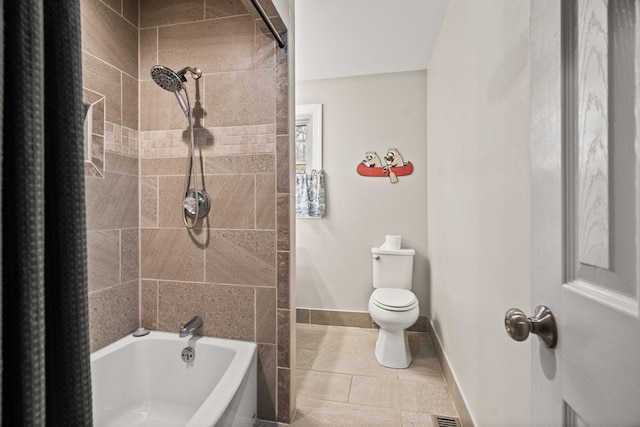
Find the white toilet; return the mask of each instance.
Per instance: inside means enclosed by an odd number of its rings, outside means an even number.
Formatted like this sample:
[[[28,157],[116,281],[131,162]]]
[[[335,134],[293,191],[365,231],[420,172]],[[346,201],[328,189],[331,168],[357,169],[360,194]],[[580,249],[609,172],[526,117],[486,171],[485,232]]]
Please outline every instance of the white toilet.
[[[380,326],[375,352],[377,360],[381,365],[392,368],[407,368],[412,360],[405,329],[411,326],[417,321],[419,314],[418,300],[411,290],[412,286],[413,261],[415,253],[414,249],[401,249],[401,236],[386,236],[385,243],[381,246],[371,248],[373,267],[373,285],[375,289],[370,298],[368,306],[369,313],[374,322]]]

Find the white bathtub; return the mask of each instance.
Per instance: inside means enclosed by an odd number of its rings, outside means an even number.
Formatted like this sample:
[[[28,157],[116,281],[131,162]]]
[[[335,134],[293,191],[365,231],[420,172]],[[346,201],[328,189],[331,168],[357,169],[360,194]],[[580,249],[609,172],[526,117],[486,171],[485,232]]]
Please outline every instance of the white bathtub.
[[[190,341],[186,338],[179,338],[177,333],[152,332],[143,337],[128,336],[91,354],[94,427],[118,426],[191,427],[253,426],[256,420],[257,394],[257,348],[255,343],[205,337]],[[195,359],[187,364],[181,358],[182,349],[189,345],[195,349]]]

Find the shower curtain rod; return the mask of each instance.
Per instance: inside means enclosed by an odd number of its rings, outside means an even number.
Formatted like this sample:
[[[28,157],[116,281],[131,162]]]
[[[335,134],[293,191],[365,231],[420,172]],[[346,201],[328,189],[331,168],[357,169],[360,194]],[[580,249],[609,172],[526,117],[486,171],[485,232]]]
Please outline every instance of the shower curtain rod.
[[[276,30],[274,26],[262,7],[258,1],[259,0],[251,0],[251,2],[258,13],[276,40],[280,48],[284,48],[285,44],[283,40]]]

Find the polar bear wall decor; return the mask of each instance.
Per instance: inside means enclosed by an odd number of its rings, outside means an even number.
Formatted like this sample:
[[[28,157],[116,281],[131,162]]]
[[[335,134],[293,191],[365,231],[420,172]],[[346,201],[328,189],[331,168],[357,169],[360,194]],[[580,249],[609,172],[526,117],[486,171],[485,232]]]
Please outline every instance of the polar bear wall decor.
[[[391,183],[398,183],[398,176],[403,176],[410,175],[413,171],[413,165],[409,162],[405,162],[397,148],[389,148],[387,153],[383,158],[385,162],[384,165],[375,151],[370,151],[365,154],[365,159],[360,162],[357,167],[357,173],[362,176],[373,177],[389,177]]]

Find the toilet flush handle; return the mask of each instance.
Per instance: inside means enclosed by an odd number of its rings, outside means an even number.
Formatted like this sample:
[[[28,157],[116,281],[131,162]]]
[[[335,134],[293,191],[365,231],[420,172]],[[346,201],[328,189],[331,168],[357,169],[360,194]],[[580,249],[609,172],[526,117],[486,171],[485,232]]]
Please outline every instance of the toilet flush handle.
[[[374,255],[376,254],[372,255],[372,259],[377,260],[380,258],[379,255]]]

